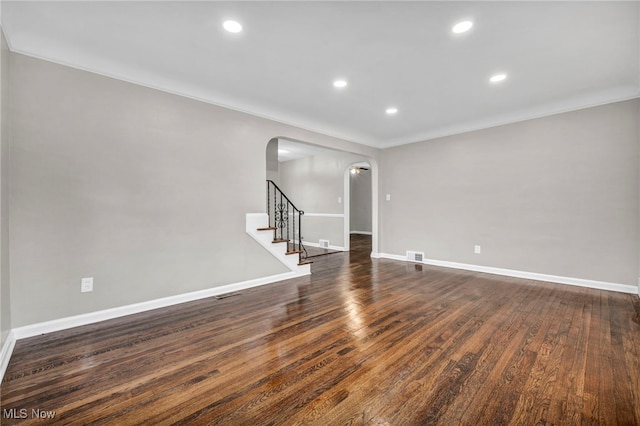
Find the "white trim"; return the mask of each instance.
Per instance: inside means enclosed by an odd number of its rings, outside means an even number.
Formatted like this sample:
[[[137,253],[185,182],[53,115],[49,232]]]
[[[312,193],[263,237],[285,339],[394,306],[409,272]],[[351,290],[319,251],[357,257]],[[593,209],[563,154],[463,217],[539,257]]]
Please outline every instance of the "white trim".
[[[379,149],[384,149],[454,135],[506,125],[545,117],[639,98],[640,93],[634,85],[622,86],[559,102],[546,104],[541,107],[530,108],[495,116],[484,117],[478,120],[432,129],[428,132],[419,133],[390,140],[381,140],[361,132],[335,128],[329,129],[309,120],[303,119],[298,116],[275,114],[262,108],[246,104],[240,105],[229,99],[222,100],[213,93],[196,94],[194,88],[158,81],[142,81],[136,77],[126,76],[129,70],[122,72],[103,71],[39,54],[15,48],[11,39],[5,33],[5,39],[11,52],[38,59],[98,75],[198,101],[301,129]]]
[[[134,77],[127,76],[119,72],[104,71],[54,58],[48,56],[14,48],[11,39],[5,36],[10,52],[60,65],[66,67],[129,83],[135,85],[186,98],[271,121],[277,123],[335,138],[374,148],[380,148],[380,146],[372,142],[372,136],[358,132],[355,133],[341,129],[329,129],[307,120],[301,120],[299,116],[286,116],[270,112],[261,108],[256,108],[246,104],[240,105],[229,99],[222,100],[214,94],[208,92],[203,94],[202,90],[195,90],[190,87],[163,82],[151,81],[155,78],[145,78],[146,82]]]
[[[345,219],[343,223],[343,243],[346,250],[344,251],[350,251],[350,237],[349,230],[350,232],[351,213],[350,209],[351,199],[351,184],[350,169],[351,165],[344,169],[343,186],[343,195],[344,199],[343,210]]]
[[[301,274],[290,272],[270,276],[187,293],[167,297],[98,311],[19,327],[12,330],[15,339],[22,339],[48,333],[85,325],[160,308],[197,300],[218,295],[250,288],[301,276]]]
[[[303,265],[299,265],[299,256],[286,255],[287,244],[273,244],[274,234],[272,230],[268,230],[258,231],[258,228],[263,228],[268,226],[269,221],[267,213],[248,213],[246,216],[246,232],[291,271],[299,275],[309,275],[311,272],[309,264]]]
[[[350,234],[368,235],[372,235],[372,232],[368,231],[350,231]]]
[[[462,122],[454,125],[432,128],[429,131],[395,139],[379,142],[375,146],[380,149],[384,149],[446,137],[528,121],[572,112],[640,98],[640,91],[629,85],[594,93],[590,93],[579,98],[574,98],[560,102],[544,104],[540,107],[528,108],[503,114],[483,117],[478,120]]]
[[[12,329],[9,333],[2,347],[0,354],[0,382],[2,382],[5,373],[9,363],[11,356],[15,346],[16,340],[15,334]]]
[[[569,277],[514,270],[453,262],[430,259],[424,259],[422,263],[429,265],[438,266],[456,269],[460,269],[497,275],[529,279],[592,288],[596,289],[620,292],[634,294],[640,294],[639,289],[635,286],[623,284]],[[372,253],[370,257],[379,258],[383,258],[402,261],[407,261],[406,256],[383,253]]]
[[[351,168],[358,165],[367,164],[371,171],[371,219],[372,231],[370,235],[372,235],[372,250],[374,251],[378,249],[378,195],[378,168],[376,160],[366,157],[366,162],[358,162],[349,164],[344,171],[343,185],[344,199],[344,215],[345,219],[343,229],[343,235],[345,251],[350,251],[351,219],[351,213],[350,209],[351,199],[351,176],[350,172]]]
[[[242,290],[294,278],[309,275],[310,271],[309,264],[302,267],[296,265],[296,269],[289,272],[254,279],[211,288],[123,306],[72,316],[15,328],[11,330],[0,352],[0,381],[2,381],[17,340],[99,322],[156,309],[193,301],[218,295]],[[260,222],[266,214],[247,214],[247,223],[254,221]]]
[[[379,181],[379,168],[376,160],[370,158],[370,163],[372,167],[372,222],[371,226],[372,232],[372,252],[378,252],[378,239],[380,234],[379,219],[379,201],[378,196],[380,188]]]
[[[319,243],[309,242],[303,240],[303,245],[311,247],[323,248],[341,251],[348,251],[345,247],[330,245],[327,247],[321,247]]]
[[[302,217],[325,217],[340,218],[344,218],[344,214],[342,213],[309,213],[305,212]]]

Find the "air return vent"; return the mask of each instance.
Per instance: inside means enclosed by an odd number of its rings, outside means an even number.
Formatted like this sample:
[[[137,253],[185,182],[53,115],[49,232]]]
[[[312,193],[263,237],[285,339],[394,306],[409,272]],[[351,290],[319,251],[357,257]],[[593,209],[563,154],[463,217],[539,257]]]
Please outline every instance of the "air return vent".
[[[408,261],[417,262],[423,262],[424,256],[424,252],[408,251],[407,250],[406,255]]]
[[[214,297],[219,300],[241,295],[241,293],[237,293],[237,292],[235,293],[228,293],[216,296]]]
[[[329,240],[326,240],[320,239],[319,242],[320,247],[325,248],[329,248]]]

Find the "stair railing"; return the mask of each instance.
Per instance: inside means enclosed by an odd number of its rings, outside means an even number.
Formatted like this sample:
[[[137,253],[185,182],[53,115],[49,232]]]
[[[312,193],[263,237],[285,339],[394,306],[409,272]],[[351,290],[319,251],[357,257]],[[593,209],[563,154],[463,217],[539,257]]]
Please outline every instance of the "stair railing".
[[[307,259],[308,255],[307,251],[302,242],[303,238],[301,232],[301,221],[304,211],[298,209],[272,180],[267,180],[267,212],[269,219],[269,227],[274,229],[274,242],[279,243],[287,242],[287,254],[298,254],[299,258],[300,265]]]

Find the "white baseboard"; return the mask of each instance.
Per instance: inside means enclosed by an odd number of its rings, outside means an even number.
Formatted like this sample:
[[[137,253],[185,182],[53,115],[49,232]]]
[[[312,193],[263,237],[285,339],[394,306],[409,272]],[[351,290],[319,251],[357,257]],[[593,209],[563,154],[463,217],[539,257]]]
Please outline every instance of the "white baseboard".
[[[148,301],[99,311],[28,325],[12,329],[15,339],[21,339],[89,324],[156,309],[232,292],[306,275],[292,272],[280,274],[246,281],[168,297]]]
[[[303,241],[303,245],[311,247],[322,248],[323,248],[340,251],[347,251],[344,247],[338,246],[330,245],[327,247],[321,247],[319,243],[318,243]],[[296,242],[297,244],[297,239]]]
[[[268,284],[288,279],[309,275],[310,271],[309,266],[301,267],[297,267],[290,272],[240,282],[153,300],[72,316],[15,328],[11,330],[0,352],[0,383],[4,375],[17,340],[103,321],[196,300]],[[250,217],[254,220],[260,220],[266,214],[259,214],[259,218],[252,217],[258,215],[247,215],[247,223]]]
[[[0,356],[0,382],[2,381],[10,360],[16,342],[16,338],[14,332],[10,331],[1,349]]]
[[[372,235],[372,232],[368,231],[350,231],[350,234],[368,235]]]
[[[564,284],[618,292],[634,294],[640,294],[638,287],[631,285],[575,278],[522,271],[491,267],[468,264],[430,259],[423,259],[423,264],[466,270],[504,276],[522,278]],[[383,253],[372,253],[370,257],[377,258],[383,258],[403,261],[407,261],[406,256]]]
[[[12,329],[0,352],[0,383],[3,378],[17,340],[94,323],[107,320],[196,300],[259,286],[297,277],[309,275],[305,273],[288,272],[281,274],[250,280],[212,288],[153,300],[79,315],[33,324]]]
[[[303,273],[289,272],[270,276],[197,291],[114,308],[33,324],[12,329],[0,352],[0,383],[3,378],[15,345],[16,340],[90,324],[178,304],[268,284],[275,282],[307,275]]]
[[[0,356],[0,383],[3,378],[17,340],[43,334],[67,329],[169,306],[268,284],[305,275],[292,272],[280,274],[246,281],[149,301],[44,322],[15,328],[10,332],[1,349]],[[598,289],[635,294],[640,294],[639,290],[636,286],[552,275],[490,267],[429,259],[425,259],[422,263],[430,265],[487,273],[491,274],[573,285]],[[372,253],[370,257],[406,261],[406,256],[383,253]],[[330,246],[332,249],[344,251],[344,247]],[[310,246],[319,247],[317,243],[303,243]]]

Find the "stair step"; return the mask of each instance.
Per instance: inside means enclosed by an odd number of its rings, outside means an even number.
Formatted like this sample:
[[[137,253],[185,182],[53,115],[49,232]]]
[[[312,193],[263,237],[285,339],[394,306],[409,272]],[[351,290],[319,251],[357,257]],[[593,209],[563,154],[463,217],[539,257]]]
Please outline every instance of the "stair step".
[[[290,255],[302,253],[302,251],[300,250],[295,250],[291,251],[288,251],[284,254],[289,255]]]
[[[313,262],[314,261],[305,260],[303,261],[298,263],[298,266],[304,266],[302,265],[312,264]]]
[[[274,231],[278,229],[274,227],[264,227],[262,228],[257,228],[258,231]]]
[[[275,239],[271,242],[275,243],[279,243],[288,242],[291,240],[285,239]]]

